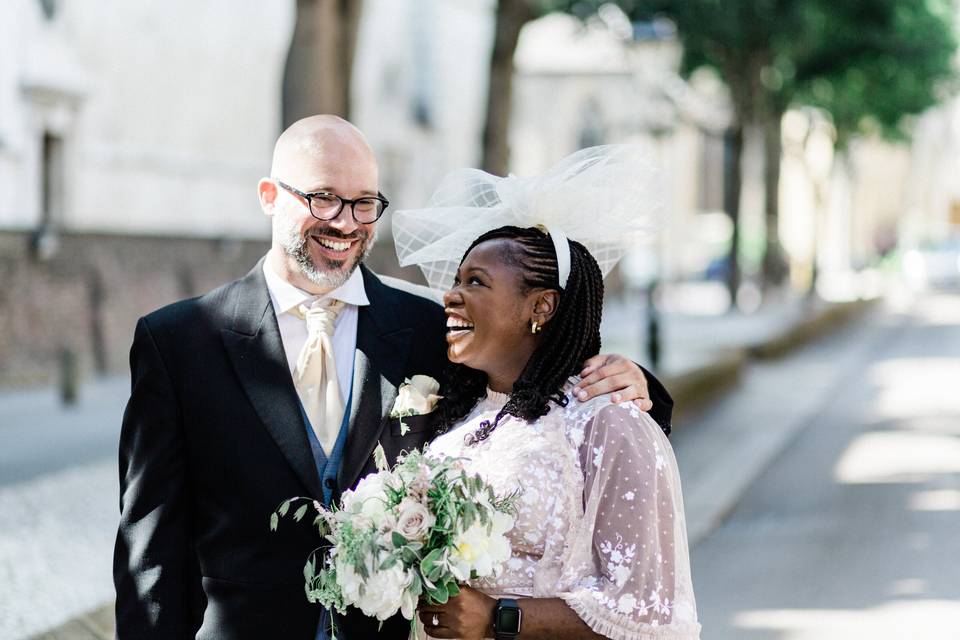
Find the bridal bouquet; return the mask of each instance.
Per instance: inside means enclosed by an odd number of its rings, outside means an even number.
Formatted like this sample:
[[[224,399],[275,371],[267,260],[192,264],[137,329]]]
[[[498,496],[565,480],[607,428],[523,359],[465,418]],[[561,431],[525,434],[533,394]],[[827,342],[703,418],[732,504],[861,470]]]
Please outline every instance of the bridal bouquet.
[[[294,520],[301,521],[311,505],[316,515],[313,523],[326,543],[311,554],[304,569],[307,600],[342,613],[351,605],[382,622],[399,611],[411,622],[420,596],[432,603],[444,603],[459,592],[458,582],[496,575],[512,553],[506,534],[513,527],[516,495],[498,496],[480,477],[467,475],[457,458],[431,458],[418,451],[407,454],[390,470],[379,447],[375,457],[379,471],[362,479],[356,488],[343,493],[339,506],[328,510],[318,502],[303,498],[285,501],[271,517],[271,528],[276,530],[280,518],[286,516],[295,503],[304,501],[293,513]]]

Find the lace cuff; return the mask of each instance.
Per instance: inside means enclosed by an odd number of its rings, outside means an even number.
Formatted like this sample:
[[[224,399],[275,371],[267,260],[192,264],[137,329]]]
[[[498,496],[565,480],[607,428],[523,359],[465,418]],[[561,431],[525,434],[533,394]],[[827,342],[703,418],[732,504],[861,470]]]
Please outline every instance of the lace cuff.
[[[700,636],[700,624],[675,622],[668,625],[656,626],[649,624],[640,624],[632,617],[607,609],[596,600],[594,592],[588,589],[581,589],[572,593],[561,594],[560,596],[566,603],[594,632],[612,640],[697,640]]]

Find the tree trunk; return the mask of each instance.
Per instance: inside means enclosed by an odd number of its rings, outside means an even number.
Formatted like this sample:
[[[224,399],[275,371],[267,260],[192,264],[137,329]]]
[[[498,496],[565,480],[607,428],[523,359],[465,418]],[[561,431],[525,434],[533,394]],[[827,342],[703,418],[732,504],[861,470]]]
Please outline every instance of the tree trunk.
[[[481,165],[484,170],[495,175],[505,175],[509,168],[509,146],[508,141],[509,125],[512,108],[513,59],[522,26],[536,16],[526,0],[500,0],[497,4],[495,22],[495,38],[490,60],[489,87],[486,114],[482,140],[483,154]]]
[[[779,237],[779,185],[782,149],[782,134],[781,127],[783,112],[775,110],[765,119],[764,126],[764,181],[765,203],[766,245],[763,262],[762,280],[764,288],[781,285],[785,281],[789,268]]]
[[[284,128],[301,118],[320,113],[329,113],[349,118],[352,69],[362,7],[362,0],[297,0],[295,25],[284,71],[282,101],[282,115]]]
[[[731,221],[732,226],[731,241],[728,257],[728,268],[726,276],[726,282],[730,298],[731,309],[735,308],[737,295],[741,281],[739,256],[740,216],[740,199],[742,179],[742,169],[741,165],[743,145],[743,130],[739,124],[735,123],[727,133],[725,137],[724,172],[724,208]]]

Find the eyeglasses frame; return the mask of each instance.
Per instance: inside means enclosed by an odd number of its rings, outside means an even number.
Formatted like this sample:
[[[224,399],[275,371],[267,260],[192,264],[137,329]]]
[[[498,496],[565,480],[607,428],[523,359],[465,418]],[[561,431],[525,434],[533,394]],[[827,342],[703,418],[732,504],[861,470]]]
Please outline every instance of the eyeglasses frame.
[[[311,216],[320,221],[332,221],[339,217],[346,205],[350,205],[352,217],[357,224],[372,224],[381,218],[389,205],[389,202],[379,190],[377,196],[364,196],[354,199],[347,199],[328,191],[321,191],[306,193],[279,180],[274,180],[278,185],[293,194],[305,199]],[[340,201],[340,205],[335,214],[326,218],[321,218],[315,214],[312,208],[312,199],[321,195],[335,197]],[[367,222],[360,221],[357,217],[355,209],[355,205],[359,200],[373,199],[380,201],[383,206],[376,218],[373,221]]]

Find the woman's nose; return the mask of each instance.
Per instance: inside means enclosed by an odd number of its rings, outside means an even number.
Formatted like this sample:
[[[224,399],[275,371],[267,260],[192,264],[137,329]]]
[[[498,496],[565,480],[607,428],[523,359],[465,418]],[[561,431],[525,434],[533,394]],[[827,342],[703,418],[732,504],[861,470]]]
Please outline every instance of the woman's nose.
[[[462,298],[459,292],[459,288],[455,285],[443,295],[443,302],[445,307],[458,306],[462,303]]]

